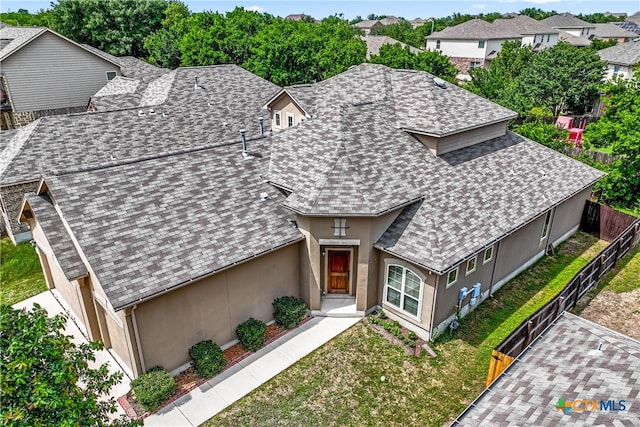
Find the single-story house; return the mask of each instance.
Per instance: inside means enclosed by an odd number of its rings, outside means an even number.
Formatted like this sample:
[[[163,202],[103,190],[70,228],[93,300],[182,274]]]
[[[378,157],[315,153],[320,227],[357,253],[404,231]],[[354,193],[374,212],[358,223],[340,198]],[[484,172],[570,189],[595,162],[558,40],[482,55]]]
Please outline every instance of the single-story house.
[[[183,150],[123,158],[92,167],[80,163],[57,171],[46,168],[35,193],[25,196],[19,217],[30,226],[49,286],[57,288],[94,338],[110,346],[135,377],[154,365],[177,371],[189,361],[188,347],[206,338],[225,346],[234,343],[236,325],[250,317],[271,321],[273,299],[287,294],[301,298],[313,314],[326,315],[326,303],[334,298],[352,301],[354,317],[379,308],[425,339],[433,338],[564,239],[577,230],[584,203],[602,173],[507,130],[507,122],[517,114],[424,72],[391,69],[382,65],[362,64],[320,83],[283,88],[262,102],[270,120],[263,135],[256,122],[231,140],[222,137],[215,143],[218,127],[225,127],[218,108],[199,116],[200,120],[161,134],[162,115],[138,117],[136,111],[93,113],[98,131],[115,144],[127,142],[128,136],[111,132],[126,123],[127,134],[145,135],[150,143],[171,134],[173,140],[209,138],[206,143],[187,145]],[[76,117],[59,136],[88,140],[95,135],[83,125],[84,117]],[[242,86],[230,85],[229,92]]]

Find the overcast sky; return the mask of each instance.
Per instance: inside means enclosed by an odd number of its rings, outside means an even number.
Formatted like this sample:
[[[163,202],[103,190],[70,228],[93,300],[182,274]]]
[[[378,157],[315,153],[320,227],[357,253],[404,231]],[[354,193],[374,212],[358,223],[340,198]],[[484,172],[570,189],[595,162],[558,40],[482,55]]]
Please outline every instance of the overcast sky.
[[[640,0],[616,0],[612,1],[592,0],[532,0],[528,1],[512,0],[475,0],[471,1],[425,0],[401,1],[383,0],[372,0],[348,1],[336,0],[314,1],[301,0],[295,1],[255,0],[247,1],[183,0],[193,12],[208,10],[224,12],[239,6],[283,17],[292,13],[304,13],[318,19],[340,12],[349,20],[359,15],[363,17],[371,13],[382,15],[392,15],[409,19],[447,16],[455,12],[473,14],[495,12],[515,12],[530,7],[536,7],[545,10],[555,10],[559,12],[570,12],[574,14],[601,12],[625,12],[630,15],[640,10]],[[50,1],[34,0],[0,0],[0,8],[1,12],[14,11],[23,8],[32,12],[50,7]]]

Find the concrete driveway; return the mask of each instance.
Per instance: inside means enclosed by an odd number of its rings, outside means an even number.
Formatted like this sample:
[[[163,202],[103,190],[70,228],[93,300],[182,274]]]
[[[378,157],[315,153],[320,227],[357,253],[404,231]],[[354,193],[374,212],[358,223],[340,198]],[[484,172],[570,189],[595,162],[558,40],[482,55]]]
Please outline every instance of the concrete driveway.
[[[36,302],[46,310],[51,317],[57,314],[64,313],[68,315],[67,323],[65,329],[65,334],[73,336],[72,340],[75,344],[88,343],[88,337],[85,329],[80,323],[75,321],[71,311],[62,298],[59,298],[56,290],[46,291],[12,306],[15,308],[26,308],[30,310]],[[96,358],[95,362],[90,363],[90,367],[95,368],[103,364],[107,364],[111,373],[120,372],[124,375],[121,382],[113,387],[110,394],[116,399],[129,391],[131,378],[122,368],[111,353],[107,350],[102,350],[95,353]],[[118,412],[112,415],[118,416],[125,413],[119,405],[116,405]]]

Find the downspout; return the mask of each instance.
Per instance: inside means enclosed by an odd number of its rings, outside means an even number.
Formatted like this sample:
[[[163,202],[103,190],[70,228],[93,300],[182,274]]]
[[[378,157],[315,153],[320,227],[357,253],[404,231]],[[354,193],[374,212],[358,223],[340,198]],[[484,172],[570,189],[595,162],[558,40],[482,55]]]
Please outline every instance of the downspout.
[[[497,243],[495,250],[494,259],[492,270],[490,282],[489,296],[492,297],[493,295],[493,290],[494,282],[496,267],[498,262],[498,258],[500,250],[502,240]]]
[[[137,304],[132,307],[131,312],[134,334],[136,341],[136,345],[138,352],[141,368],[143,373],[146,373],[146,368],[139,334],[136,317],[135,313],[136,307],[137,309]]]
[[[435,305],[437,297],[438,286],[439,286],[440,275],[436,275],[436,280],[434,293],[432,302],[431,319],[430,336],[430,340],[434,339],[433,338],[433,333],[435,316],[435,312],[436,308]]]

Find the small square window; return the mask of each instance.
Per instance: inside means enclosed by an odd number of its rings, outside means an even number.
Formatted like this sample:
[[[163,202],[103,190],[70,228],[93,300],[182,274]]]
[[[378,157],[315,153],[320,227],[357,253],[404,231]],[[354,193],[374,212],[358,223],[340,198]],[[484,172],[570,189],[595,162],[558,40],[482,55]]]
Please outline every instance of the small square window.
[[[274,114],[274,123],[276,128],[280,128],[281,126],[281,113],[278,111],[277,110]]]
[[[107,70],[106,75],[108,81],[112,80],[117,76],[117,72],[115,71],[108,71]]]
[[[488,262],[492,259],[493,253],[493,245],[485,250],[483,258],[483,264],[484,264]]]
[[[346,223],[346,219],[344,218],[336,218],[338,219],[334,219],[334,226],[332,227],[334,230],[334,236],[337,236],[342,237],[346,236],[346,230],[347,228]]]
[[[485,41],[483,40],[479,40],[478,43],[478,48],[484,48],[485,46]]]
[[[458,267],[456,267],[456,268],[450,271],[447,276],[447,288],[453,285],[457,281]]]
[[[475,271],[476,267],[477,256],[473,258],[469,260],[468,260],[466,268],[466,275],[468,275]]]

